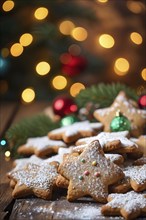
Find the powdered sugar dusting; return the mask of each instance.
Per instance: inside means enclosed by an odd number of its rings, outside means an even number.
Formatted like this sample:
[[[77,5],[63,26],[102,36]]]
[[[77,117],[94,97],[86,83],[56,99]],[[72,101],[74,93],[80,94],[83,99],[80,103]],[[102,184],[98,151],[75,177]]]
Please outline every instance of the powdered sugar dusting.
[[[140,194],[133,191],[131,191],[125,194],[117,194],[119,193],[110,194],[109,197],[112,198],[112,201],[108,202],[107,205],[108,206],[112,207],[113,208],[121,208],[119,209],[123,208],[129,213],[130,213],[135,210],[139,210],[145,208],[146,208],[146,194],[144,195],[145,194]]]
[[[53,134],[64,133],[64,135],[68,137],[71,136],[76,135],[79,131],[79,133],[81,132],[90,131],[92,132],[97,129],[97,130],[101,130],[103,126],[101,123],[91,123],[88,121],[84,121],[82,122],[77,122],[71,125],[59,128],[54,130],[49,133],[49,134]]]
[[[27,169],[23,169],[16,171],[14,171],[11,175],[11,177],[17,181],[18,181],[18,185],[20,185],[20,186],[24,184],[25,185],[28,187],[30,187],[42,189],[49,189],[50,186],[54,184],[54,182],[58,176],[56,167],[49,164],[43,164],[39,166],[39,165],[29,163],[26,168]]]
[[[124,172],[126,177],[131,177],[129,178],[137,182],[137,184],[144,184],[146,181],[146,164],[142,166],[130,166],[126,168],[125,168]]]
[[[46,136],[43,137],[29,138],[26,143],[25,147],[29,148],[30,146],[33,147],[38,150],[44,150],[48,148],[48,147],[52,147],[56,146],[61,147],[66,147],[66,145],[63,141],[53,140],[50,139]]]
[[[120,132],[110,132],[112,133],[106,132],[102,132],[97,135],[92,137],[79,139],[76,144],[79,145],[83,145],[88,144],[95,140],[98,140],[99,141],[102,148],[104,149],[104,148],[108,141],[109,142],[110,142],[118,140],[121,142],[121,147],[125,148],[126,147],[131,147],[138,148],[137,144],[136,144],[128,139],[127,137],[129,133],[128,131],[124,131]]]

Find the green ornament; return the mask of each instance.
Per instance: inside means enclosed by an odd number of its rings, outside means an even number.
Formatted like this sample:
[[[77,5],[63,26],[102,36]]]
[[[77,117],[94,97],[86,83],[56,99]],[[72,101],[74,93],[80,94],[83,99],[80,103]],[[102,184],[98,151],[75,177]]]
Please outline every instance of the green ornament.
[[[127,118],[128,117],[123,116],[120,112],[117,112],[116,117],[112,119],[114,120],[112,120],[110,126],[110,130],[113,132],[123,131],[128,130],[130,130],[131,127],[130,122]]]
[[[77,117],[73,115],[68,115],[70,116],[67,116],[61,119],[61,123],[60,121],[62,127],[70,125],[78,121]]]

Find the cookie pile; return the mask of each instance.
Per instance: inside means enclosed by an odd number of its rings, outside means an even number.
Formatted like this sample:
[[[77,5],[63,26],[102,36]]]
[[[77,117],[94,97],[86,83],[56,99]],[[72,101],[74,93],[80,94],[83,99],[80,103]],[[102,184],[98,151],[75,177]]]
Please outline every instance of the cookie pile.
[[[26,143],[18,148],[19,153],[30,156],[29,158],[18,159],[14,161],[14,167],[7,175],[10,180],[10,185],[13,189],[12,196],[18,198],[30,195],[34,195],[41,198],[49,200],[52,198],[52,193],[59,188],[67,188],[67,201],[73,201],[85,196],[90,196],[98,203],[104,203],[101,209],[101,213],[106,216],[117,216],[121,215],[126,219],[133,219],[139,216],[146,216],[146,135],[141,134],[144,124],[140,117],[143,118],[145,113],[141,110],[136,109],[127,98],[123,92],[120,93],[111,107],[103,110],[99,109],[95,111],[94,115],[101,122],[91,123],[89,121],[77,122],[71,125],[53,130],[47,136],[28,139]],[[121,107],[120,111],[132,120],[132,131],[110,132],[107,124],[112,113],[117,108]],[[140,137],[135,137],[138,133]],[[52,152],[57,155],[52,156]],[[137,126],[138,131],[134,128]],[[135,134],[135,136],[130,136]]]

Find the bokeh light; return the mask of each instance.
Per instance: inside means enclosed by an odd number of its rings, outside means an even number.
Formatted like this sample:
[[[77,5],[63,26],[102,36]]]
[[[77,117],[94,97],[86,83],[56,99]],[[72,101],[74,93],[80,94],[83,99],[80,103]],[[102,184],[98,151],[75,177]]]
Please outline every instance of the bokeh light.
[[[37,20],[42,20],[46,18],[47,17],[49,12],[48,9],[44,7],[39,7],[41,8],[36,9],[34,15]]]
[[[75,97],[78,93],[79,94],[80,91],[86,88],[85,87],[82,83],[77,83],[79,82],[75,83],[71,86],[70,91],[71,96]]]
[[[74,23],[68,20],[61,22],[59,26],[59,29],[62,34],[66,35],[70,35],[72,31],[75,27]]]
[[[1,56],[4,58],[8,57],[9,53],[9,49],[7,48],[2,48],[1,51]]]
[[[128,1],[127,2],[127,8],[132,12],[136,14],[137,14],[141,13],[144,9],[145,7],[142,2],[134,1],[130,1],[132,0]]]
[[[130,66],[128,60],[127,60],[124,58],[118,58],[115,62],[114,67],[115,73],[120,76],[126,75],[128,71]]]
[[[80,55],[81,51],[81,50],[80,46],[76,44],[73,44],[71,45],[70,46],[68,49],[68,50],[71,55],[76,56]]]
[[[0,145],[3,146],[5,146],[7,142],[5,141],[7,140],[3,139],[0,141]]]
[[[43,61],[39,62],[36,66],[36,71],[38,74],[42,76],[48,74],[51,68],[49,63],[45,62],[46,61]]]
[[[5,153],[5,157],[10,157],[11,154],[10,151],[6,151]]]
[[[132,32],[130,35],[130,38],[132,42],[138,45],[140,45],[141,44],[143,40],[141,35],[140,34],[136,32]]]
[[[52,81],[53,87],[58,90],[60,90],[64,89],[67,85],[67,79],[63,76],[59,75],[55,77],[54,78]]]
[[[98,2],[103,3],[107,3],[109,1],[107,0],[95,0]]]
[[[12,56],[16,57],[20,56],[23,52],[23,47],[20,43],[16,43],[12,45],[10,49],[10,52]]]
[[[23,91],[21,95],[22,100],[26,103],[28,103],[32,102],[35,98],[35,93],[33,89],[31,88],[27,88],[24,90]]]
[[[145,82],[146,80],[146,68],[144,68],[141,72],[141,76]]]
[[[112,48],[113,47],[115,43],[114,39],[111,35],[107,34],[102,34],[99,38],[99,44],[103,47],[109,49],[107,48]]]
[[[27,33],[23,34],[20,38],[19,41],[22,46],[27,46],[31,44],[33,40],[33,36],[31,34]]]
[[[88,34],[85,28],[81,27],[77,27],[73,29],[71,34],[74,39],[78,41],[83,41],[87,39]]]
[[[12,0],[8,0],[4,2],[2,6],[2,9],[6,12],[11,11],[14,7],[15,4],[14,3]]]

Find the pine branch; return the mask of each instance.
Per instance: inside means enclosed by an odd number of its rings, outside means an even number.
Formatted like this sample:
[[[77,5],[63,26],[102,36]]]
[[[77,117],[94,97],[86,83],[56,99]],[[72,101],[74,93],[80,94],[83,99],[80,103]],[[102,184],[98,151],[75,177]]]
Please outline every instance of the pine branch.
[[[79,107],[82,107],[86,105],[87,103],[92,102],[93,104],[97,104],[101,108],[107,107],[111,105],[118,94],[121,90],[125,91],[128,97],[134,100],[135,101],[137,101],[138,97],[135,91],[131,88],[123,84],[119,83],[107,84],[101,83],[97,85],[94,85],[84,90],[83,90],[77,95],[76,100],[77,103]]]
[[[49,117],[43,114],[39,114],[30,118],[26,118],[22,120],[18,123],[14,125],[11,126],[8,130],[6,134],[6,137],[8,141],[11,151],[12,156],[16,157],[20,156],[17,153],[17,148],[21,145],[25,143],[28,138],[33,137],[39,137],[47,135],[47,133],[51,130],[56,128],[59,127],[59,123],[56,123],[52,121]]]

